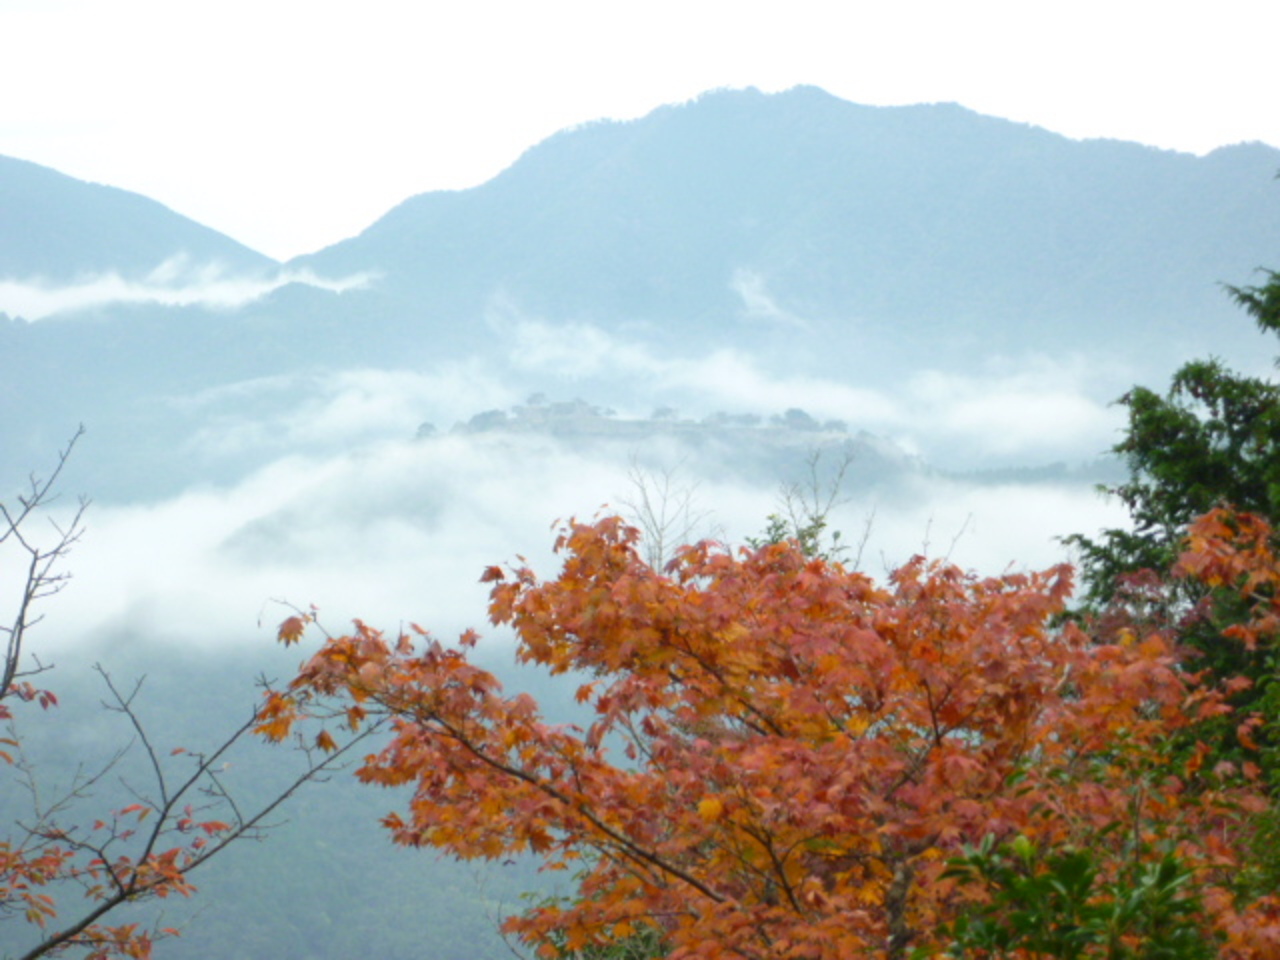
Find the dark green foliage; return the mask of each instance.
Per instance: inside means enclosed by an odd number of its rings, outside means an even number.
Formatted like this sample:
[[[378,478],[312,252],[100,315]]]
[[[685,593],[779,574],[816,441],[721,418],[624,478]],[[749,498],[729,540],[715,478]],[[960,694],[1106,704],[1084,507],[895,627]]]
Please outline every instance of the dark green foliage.
[[[784,484],[780,496],[780,511],[769,515],[766,526],[758,538],[746,537],[747,542],[753,549],[793,540],[806,556],[830,562],[843,561],[850,548],[842,539],[842,531],[829,529],[832,511],[843,502],[842,495],[845,479],[854,461],[852,449],[845,447],[842,456],[833,464],[823,462],[824,449],[818,447],[811,451],[806,461],[807,476],[804,481]],[[861,559],[860,546],[852,565],[857,567]]]
[[[572,950],[561,944],[559,956],[565,960],[659,960],[667,955],[668,948],[660,930],[654,927],[646,927],[628,936],[604,945],[589,945],[577,950]]]
[[[1280,512],[1280,388],[1263,380],[1235,375],[1215,360],[1190,362],[1176,373],[1165,396],[1137,386],[1120,400],[1129,410],[1129,423],[1125,438],[1113,449],[1127,461],[1130,479],[1112,490],[1126,506],[1134,523],[1133,530],[1107,530],[1097,541],[1084,537],[1070,538],[1081,549],[1086,599],[1101,606],[1115,595],[1117,578],[1145,569],[1168,572],[1176,561],[1188,522],[1217,505],[1229,502],[1238,509],[1275,518]]]
[[[1202,906],[1185,888],[1193,876],[1171,853],[1155,864],[1136,864],[1116,880],[1103,879],[1091,850],[1063,850],[1044,855],[1024,836],[998,848],[989,835],[979,847],[950,862],[944,877],[983,889],[990,900],[974,907],[946,930],[953,941],[948,953],[952,957],[1002,957],[1018,949],[1059,960],[1100,957],[1109,960],[1209,960],[1217,954],[1212,941],[1197,925]]]
[[[747,537],[747,542],[753,549],[794,540],[807,557],[828,560],[836,560],[845,548],[839,542],[841,535],[840,531],[833,531],[829,545],[823,541],[828,522],[825,517],[817,517],[799,521],[776,513],[770,515],[759,537]]]
[[[1260,643],[1254,650],[1223,634],[1233,625],[1247,621],[1251,605],[1230,585],[1211,590],[1194,578],[1176,576],[1175,568],[1190,521],[1215,507],[1229,504],[1237,510],[1261,515],[1275,525],[1280,518],[1280,387],[1263,379],[1236,374],[1214,359],[1188,362],[1174,376],[1165,396],[1137,386],[1119,401],[1128,408],[1129,422],[1125,437],[1114,449],[1127,463],[1129,479],[1111,490],[1128,509],[1134,527],[1104,531],[1096,540],[1079,534],[1067,540],[1080,551],[1085,614],[1121,625],[1137,620],[1176,631],[1181,644],[1196,652],[1189,664],[1221,681],[1243,676],[1251,682],[1230,698],[1236,713],[1215,720],[1213,762],[1257,763],[1273,789],[1280,786],[1280,657],[1274,644]],[[1280,334],[1280,274],[1268,270],[1264,286],[1227,289],[1263,330]],[[1242,718],[1261,712],[1265,723],[1255,734],[1259,750],[1242,745],[1236,729]]]
[[[1268,281],[1259,287],[1241,287],[1227,286],[1228,290],[1238,304],[1251,314],[1260,328],[1265,331],[1280,333],[1280,272],[1264,270]]]
[[[1222,630],[1243,617],[1245,609],[1229,590],[1217,591],[1208,603],[1209,591],[1196,581],[1171,577],[1189,522],[1216,506],[1226,504],[1273,520],[1280,518],[1280,387],[1265,380],[1233,373],[1215,359],[1188,362],[1175,375],[1165,395],[1137,386],[1119,401],[1128,409],[1129,421],[1124,439],[1114,449],[1126,462],[1130,478],[1110,491],[1125,504],[1134,528],[1106,530],[1096,539],[1078,535],[1067,540],[1080,551],[1084,599],[1088,609],[1098,615],[1116,609],[1179,628],[1185,642],[1200,651],[1201,663],[1221,679],[1243,674],[1255,682],[1254,689],[1235,701],[1238,708],[1250,708],[1265,691],[1266,680],[1274,671],[1269,650],[1250,651],[1222,639]],[[1269,271],[1264,287],[1229,288],[1235,299],[1252,315],[1263,330],[1280,333],[1280,275]]]

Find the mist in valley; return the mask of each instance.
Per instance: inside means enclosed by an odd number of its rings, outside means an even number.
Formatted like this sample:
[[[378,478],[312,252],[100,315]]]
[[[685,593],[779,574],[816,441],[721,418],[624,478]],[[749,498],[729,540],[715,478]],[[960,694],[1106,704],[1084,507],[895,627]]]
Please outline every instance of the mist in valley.
[[[81,495],[91,501],[65,589],[46,600],[28,641],[65,705],[22,730],[31,751],[55,758],[42,773],[62,783],[78,761],[129,739],[102,708],[97,662],[121,679],[144,677],[137,709],[168,746],[214,741],[252,711],[261,681],[290,677],[300,655],[275,643],[277,625],[295,609],[314,610],[326,630],[343,632],[355,618],[392,632],[416,622],[444,642],[479,629],[478,658],[514,688],[534,691],[554,720],[574,720],[571,686],[515,667],[512,636],[487,622],[486,566],[527,564],[548,580],[559,570],[552,543],[563,524],[617,513],[644,528],[666,509],[668,551],[685,538],[741,549],[798,501],[820,504],[848,562],[879,578],[918,553],[983,574],[1048,567],[1072,559],[1061,538],[1126,524],[1123,508],[1099,490],[1125,477],[1111,452],[1126,424],[1118,399],[1137,382],[1161,389],[1179,363],[1211,353],[1248,374],[1269,372],[1273,352],[1217,285],[1247,282],[1280,242],[1279,152],[1257,144],[1198,157],[1108,141],[1078,141],[948,106],[865,109],[804,87],[781,95],[725,90],[634,122],[592,124],[554,136],[480,188],[412,197],[351,239],[282,265],[146,201],[21,164],[0,169],[32,223],[70,209],[75,225],[0,247],[0,499],[12,504],[84,424],[45,519],[66,523]],[[405,798],[336,778],[303,791],[264,844],[233,849],[209,871],[194,902],[164,908],[185,935],[163,947],[169,957],[418,956],[465,960],[505,956],[495,918],[523,906],[522,893],[566,888],[528,861],[478,868],[393,849],[376,820]],[[285,752],[257,746],[229,761],[251,794],[287,766]],[[22,557],[12,543],[0,547],[7,617]]]
[[[559,567],[551,548],[559,523],[616,513],[642,524],[642,498],[688,513],[672,529],[739,549],[785,506],[785,489],[834,498],[829,520],[848,550],[844,558],[879,578],[917,552],[987,573],[1048,566],[1068,556],[1057,537],[1123,523],[1122,512],[1094,488],[1118,475],[1116,463],[1097,457],[1113,442],[1121,421],[1085,358],[992,365],[984,375],[917,370],[898,392],[770,370],[767,359],[729,348],[701,357],[667,358],[594,329],[519,331],[504,362],[447,361],[428,371],[365,368],[268,376],[162,398],[148,415],[161,426],[154,440],[129,436],[130,457],[120,472],[92,422],[73,452],[56,516],[80,493],[92,498],[84,537],[68,561],[74,580],[44,606],[45,619],[30,635],[65,706],[28,733],[31,754],[55,759],[41,774],[62,783],[71,758],[108,755],[129,733],[103,715],[97,662],[122,679],[147,678],[137,698],[143,720],[170,744],[196,749],[238,724],[256,701],[260,681],[290,677],[300,655],[275,643],[275,628],[294,608],[314,608],[325,629],[343,631],[355,617],[391,632],[416,622],[447,643],[472,626],[482,634],[477,657],[512,689],[533,691],[552,719],[574,719],[571,680],[556,682],[514,666],[511,635],[487,623],[486,565],[527,563],[548,579]],[[193,902],[166,905],[163,920],[184,932],[162,948],[172,957],[349,956],[361,951],[408,957],[424,942],[440,960],[506,956],[496,923],[531,893],[569,892],[564,877],[537,873],[535,863],[459,864],[392,848],[377,821],[405,797],[367,789],[341,775],[303,790],[262,843],[234,849],[207,869]],[[253,797],[289,759],[256,744],[232,759],[236,785]],[[9,489],[49,462],[10,467]],[[128,482],[141,463],[154,466],[133,496]],[[104,477],[109,495],[95,493],[95,476]]]

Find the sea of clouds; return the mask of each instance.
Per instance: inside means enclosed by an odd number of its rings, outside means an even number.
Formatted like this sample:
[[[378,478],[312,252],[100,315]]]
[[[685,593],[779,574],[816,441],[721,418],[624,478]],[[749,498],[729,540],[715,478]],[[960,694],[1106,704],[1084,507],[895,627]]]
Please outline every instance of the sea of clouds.
[[[1083,481],[996,482],[960,472],[979,466],[1085,461],[1113,445],[1123,420],[1096,384],[1097,367],[1073,358],[1030,357],[1015,365],[998,361],[970,375],[924,370],[912,374],[896,392],[770,372],[757,358],[726,348],[698,358],[663,358],[598,329],[526,323],[516,330],[505,368],[461,361],[422,371],[360,369],[331,374],[290,374],[230,384],[175,399],[191,426],[174,455],[196,466],[235,462],[230,480],[192,483],[162,498],[94,503],[83,540],[68,563],[75,577],[63,595],[49,602],[39,641],[57,647],[107,637],[181,635],[197,645],[266,643],[290,605],[317,606],[330,629],[342,629],[354,616],[392,629],[413,620],[446,637],[486,622],[486,590],[477,580],[484,566],[526,558],[543,576],[555,576],[557,560],[550,551],[557,522],[621,511],[636,499],[635,466],[669,473],[704,518],[699,533],[737,546],[760,532],[778,505],[779,487],[802,476],[747,477],[682,449],[616,444],[576,445],[550,436],[458,433],[450,428],[481,411],[523,404],[530,375],[556,371],[570,349],[579,362],[557,399],[609,400],[608,388],[644,382],[644,396],[664,399],[694,419],[714,411],[772,414],[794,407],[891,441],[897,450],[931,464],[890,487],[845,489],[831,519],[868,571],[878,576],[919,552],[986,573],[1046,566],[1068,558],[1057,537],[1123,523],[1122,511]],[[633,399],[617,416],[647,418],[653,407]],[[430,421],[435,435],[414,440],[419,425]]]

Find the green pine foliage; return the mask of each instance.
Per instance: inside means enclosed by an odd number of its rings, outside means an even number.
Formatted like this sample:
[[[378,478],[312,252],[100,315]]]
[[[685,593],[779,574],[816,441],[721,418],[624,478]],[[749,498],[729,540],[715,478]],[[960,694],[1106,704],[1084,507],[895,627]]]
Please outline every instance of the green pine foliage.
[[[1260,644],[1253,651],[1223,635],[1227,628],[1244,620],[1249,608],[1230,584],[1213,590],[1193,579],[1176,577],[1176,565],[1190,521],[1220,504],[1263,516],[1275,526],[1280,519],[1280,386],[1268,380],[1237,374],[1211,358],[1188,363],[1177,372],[1165,394],[1137,386],[1119,401],[1129,410],[1126,434],[1114,449],[1128,464],[1129,480],[1108,491],[1120,499],[1132,519],[1132,529],[1108,529],[1095,538],[1077,535],[1066,540],[1079,551],[1085,616],[1124,622],[1137,618],[1176,630],[1181,642],[1197,652],[1190,664],[1222,680],[1245,676],[1251,683],[1232,698],[1236,719],[1223,718],[1217,760],[1260,760],[1274,787],[1280,784],[1280,655],[1273,644]],[[1264,332],[1280,333],[1280,273],[1268,271],[1263,286],[1227,289]],[[1260,733],[1261,757],[1240,747],[1235,731],[1239,718],[1255,711],[1262,713],[1267,723]]]

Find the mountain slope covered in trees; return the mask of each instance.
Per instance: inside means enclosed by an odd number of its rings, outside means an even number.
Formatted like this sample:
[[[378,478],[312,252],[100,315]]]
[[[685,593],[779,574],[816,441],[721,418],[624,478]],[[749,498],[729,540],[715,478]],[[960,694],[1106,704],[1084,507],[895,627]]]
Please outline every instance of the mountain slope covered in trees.
[[[984,347],[1077,342],[1081,336],[1120,340],[1124,335],[1193,335],[1198,326],[1231,312],[1214,287],[1280,245],[1280,194],[1272,183],[1280,152],[1258,144],[1225,148],[1202,158],[1115,141],[1074,141],[1045,130],[979,115],[958,106],[867,107],[842,101],[814,87],[773,95],[750,90],[717,92],[627,123],[603,122],[565,131],[531,149],[504,173],[472,191],[427,193],[404,202],[359,236],[298,261],[330,274],[379,270],[385,295],[413,300],[428,326],[432,312],[469,320],[502,303],[551,319],[587,319],[612,327],[639,324],[654,332],[713,342],[732,331],[784,328],[816,334],[848,356],[852,341],[982,338]]]
[[[148,198],[113,187],[84,182],[30,162],[0,156],[0,280],[38,278],[47,281],[67,281],[110,270],[126,277],[142,277],[174,258],[183,257],[196,264],[218,264],[231,271],[264,271],[276,266],[273,260]]]

